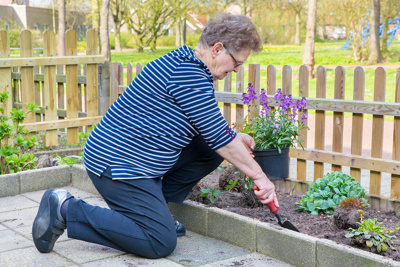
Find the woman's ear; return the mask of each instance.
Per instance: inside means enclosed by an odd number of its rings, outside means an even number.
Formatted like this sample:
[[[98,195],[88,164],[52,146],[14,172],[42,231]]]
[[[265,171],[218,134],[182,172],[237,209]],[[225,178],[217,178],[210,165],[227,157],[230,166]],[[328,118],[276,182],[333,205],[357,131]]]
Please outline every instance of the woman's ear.
[[[214,45],[212,48],[211,53],[213,57],[214,57],[221,53],[222,52],[223,52],[224,47],[222,43],[220,42],[219,42],[215,44]]]

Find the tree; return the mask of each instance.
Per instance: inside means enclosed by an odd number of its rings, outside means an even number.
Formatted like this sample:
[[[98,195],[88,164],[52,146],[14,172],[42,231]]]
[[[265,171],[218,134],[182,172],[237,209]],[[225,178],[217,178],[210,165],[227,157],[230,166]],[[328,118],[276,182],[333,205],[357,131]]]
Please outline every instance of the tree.
[[[65,18],[65,0],[58,0],[58,56],[65,56],[65,34],[66,28],[65,23],[66,25]]]
[[[370,52],[368,60],[369,65],[370,64],[375,64],[381,62],[382,62],[382,56],[380,50],[379,34],[380,18],[380,0],[371,0],[371,8],[370,23],[369,28],[370,32],[369,37],[369,44]]]
[[[309,69],[309,76],[313,78],[314,78],[314,67],[315,63],[314,58],[314,46],[315,40],[316,22],[316,18],[317,0],[309,0],[308,9],[308,15],[306,33],[306,37],[304,50],[303,57],[303,64],[307,66]]]
[[[172,15],[173,13],[171,4],[166,2],[163,0],[132,0],[129,7],[132,13],[126,15],[124,19],[129,30],[136,43],[138,53],[139,52],[143,52],[145,47],[152,43],[152,49],[155,49],[155,43],[156,39],[167,31],[173,23],[165,24],[169,20],[173,20]],[[151,34],[149,38],[146,41],[145,38],[150,34]]]
[[[388,29],[389,31],[388,22],[391,20],[397,16],[397,15],[400,11],[400,1],[396,0],[382,0],[381,3],[381,10],[382,20],[384,24],[382,31],[381,44],[381,49],[382,57],[385,58],[388,51],[387,47],[387,43],[389,38],[387,34]]]
[[[122,26],[124,23],[123,18],[126,13],[125,2],[126,1],[120,0],[111,0],[110,5],[110,9],[113,21],[114,31],[115,44],[115,48],[116,52],[121,52],[121,37],[120,30]]]
[[[109,40],[109,33],[108,35],[109,29],[109,22],[108,24],[109,18],[109,4],[110,0],[103,0],[102,4],[101,13],[100,29],[101,45],[101,52],[105,59],[109,61],[111,61],[110,47]]]

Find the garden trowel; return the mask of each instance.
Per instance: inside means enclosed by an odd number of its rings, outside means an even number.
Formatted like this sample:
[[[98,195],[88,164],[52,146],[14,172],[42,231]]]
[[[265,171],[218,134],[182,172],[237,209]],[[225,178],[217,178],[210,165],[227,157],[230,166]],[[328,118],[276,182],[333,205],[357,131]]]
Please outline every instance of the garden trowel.
[[[277,208],[273,202],[271,202],[267,204],[267,205],[270,210],[276,217],[278,224],[283,227],[287,229],[299,232],[299,231],[291,222],[287,221],[283,221],[279,213],[279,209]],[[257,186],[255,184],[253,187],[253,190],[259,190]]]

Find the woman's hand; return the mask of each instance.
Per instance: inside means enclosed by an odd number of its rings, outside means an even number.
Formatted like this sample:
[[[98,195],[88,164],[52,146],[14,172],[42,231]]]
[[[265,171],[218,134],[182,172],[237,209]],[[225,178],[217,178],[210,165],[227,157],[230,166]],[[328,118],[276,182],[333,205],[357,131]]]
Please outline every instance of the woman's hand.
[[[255,145],[255,143],[254,139],[250,136],[244,133],[237,133],[237,136],[239,139],[244,145],[248,151],[250,155],[254,158],[254,155],[252,149],[254,149]]]
[[[279,208],[279,204],[276,196],[274,184],[268,179],[261,179],[263,180],[259,180],[255,181],[255,186],[254,184],[253,189],[255,194],[259,199],[262,204],[267,204],[271,202],[273,202],[277,208],[278,206]]]

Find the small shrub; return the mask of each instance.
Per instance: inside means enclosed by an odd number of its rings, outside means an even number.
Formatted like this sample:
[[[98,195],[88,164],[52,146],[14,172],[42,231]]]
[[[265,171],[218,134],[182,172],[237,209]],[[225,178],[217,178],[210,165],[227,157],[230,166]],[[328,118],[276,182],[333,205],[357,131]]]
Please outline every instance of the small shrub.
[[[392,239],[396,238],[395,236],[390,234],[396,234],[400,229],[400,222],[394,230],[389,230],[383,227],[381,227],[382,223],[378,223],[376,218],[372,219],[363,220],[363,211],[359,209],[358,213],[360,216],[360,223],[358,223],[360,227],[357,229],[350,228],[348,234],[345,236],[352,239],[352,243],[357,245],[369,247],[375,247],[377,252],[379,253],[387,251],[389,249],[396,250],[393,246]]]
[[[238,187],[239,189],[241,185],[239,181],[237,180],[231,180],[227,183],[230,183],[226,186],[226,190],[232,189],[237,190],[238,190]]]
[[[301,203],[294,203],[299,206],[298,211],[302,211],[311,212],[311,214],[316,215],[320,212],[323,212],[327,214],[332,214],[339,203],[346,198],[350,198],[355,197],[362,200],[367,205],[367,201],[364,197],[366,192],[354,178],[341,172],[330,172],[310,184],[311,189],[306,193],[308,194],[302,196]]]
[[[350,209],[359,209],[368,208],[369,206],[370,205],[366,203],[361,199],[359,199],[355,197],[351,197],[353,198],[346,198],[342,200],[339,204],[339,206],[349,210]]]
[[[69,156],[61,157],[58,155],[54,155],[55,158],[59,166],[60,165],[69,165],[69,166],[71,169],[74,164],[82,164],[83,162],[83,151],[80,156],[74,155]]]

